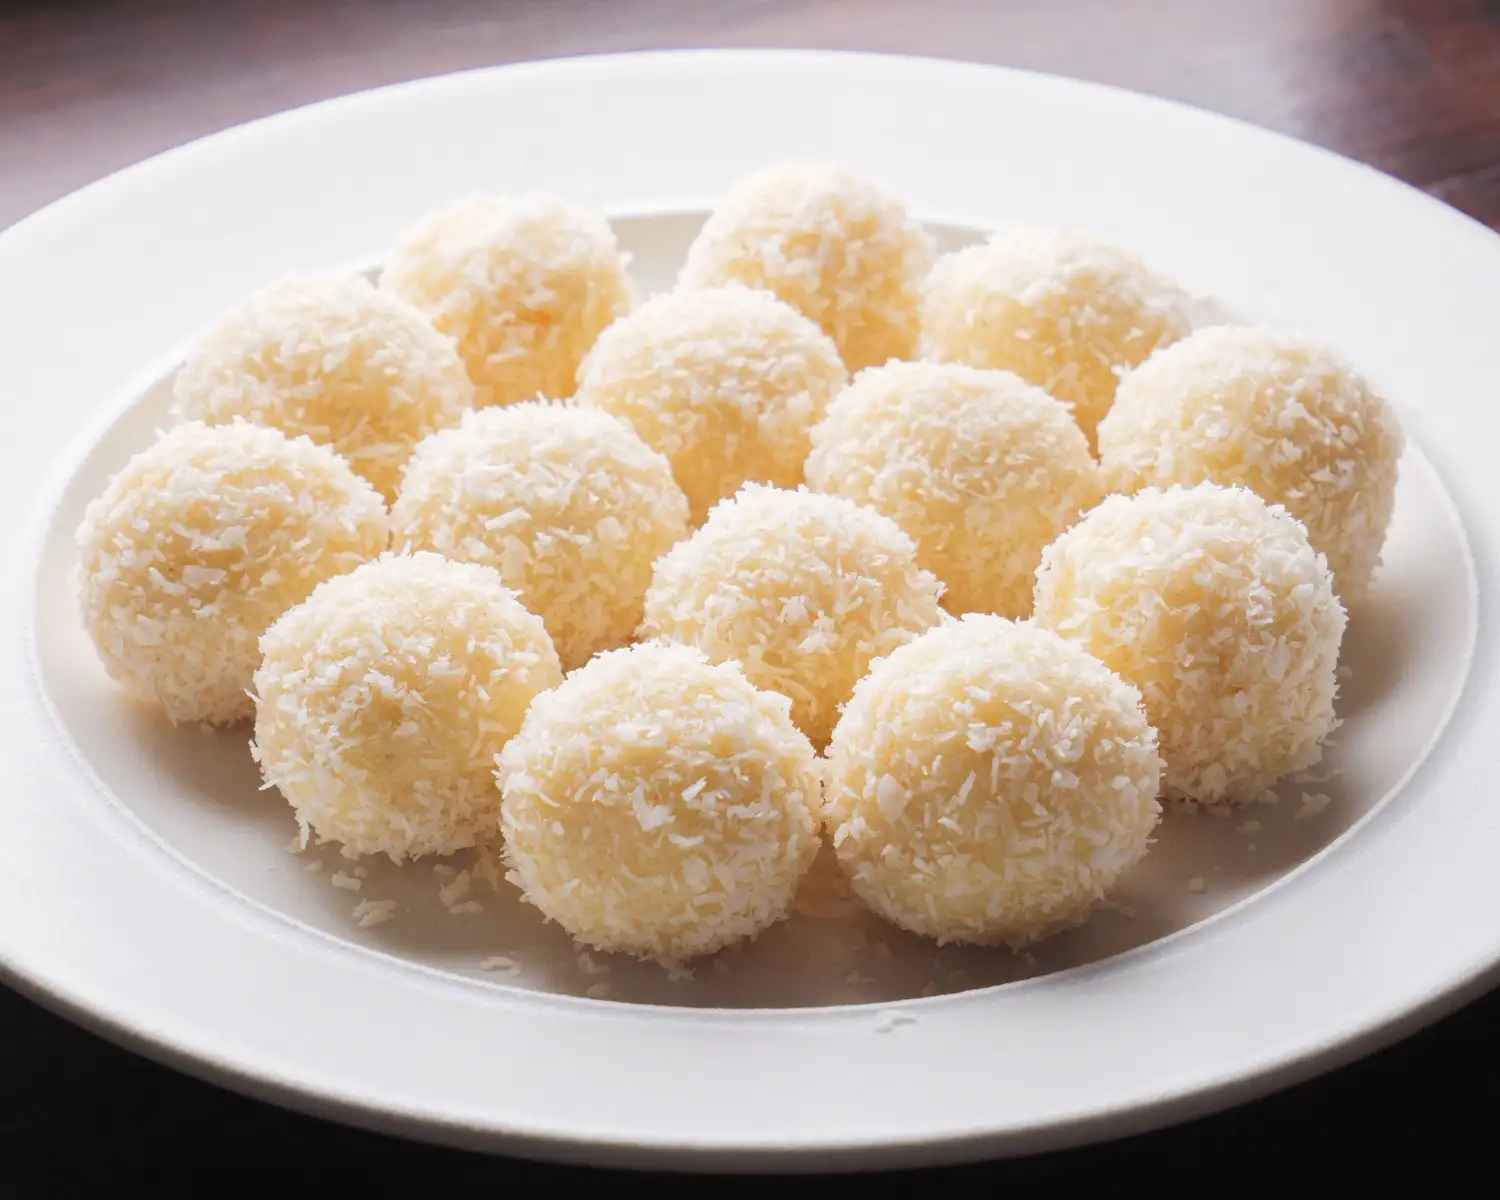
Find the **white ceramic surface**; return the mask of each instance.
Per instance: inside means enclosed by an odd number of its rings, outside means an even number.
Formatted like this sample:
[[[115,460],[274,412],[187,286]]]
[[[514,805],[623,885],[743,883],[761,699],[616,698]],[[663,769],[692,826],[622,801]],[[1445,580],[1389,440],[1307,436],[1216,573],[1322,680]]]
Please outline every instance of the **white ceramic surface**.
[[[1500,883],[1489,867],[1500,824],[1489,797],[1497,682],[1492,646],[1475,629],[1490,605],[1500,482],[1487,463],[1495,425],[1488,360],[1500,298],[1500,240],[1464,218],[1377,174],[1261,131],[1157,101],[1044,77],[922,61],[790,53],[712,52],[545,63],[430,81],[328,103],[232,131],[107,179],[0,236],[0,378],[16,428],[0,447],[0,493],[18,517],[6,531],[11,632],[0,644],[0,755],[9,785],[0,810],[0,966],[15,985],[115,1038],[218,1080],[308,1110],[439,1140],[587,1161],[778,1168],[930,1161],[1027,1150],[1145,1127],[1248,1096],[1379,1043],[1486,983],[1500,955]],[[464,191],[551,189],[610,211],[644,288],[665,286],[713,195],[746,169],[793,154],[839,157],[891,183],[950,245],[1016,219],[1084,225],[1129,242],[1225,310],[1328,337],[1388,392],[1411,434],[1385,566],[1368,601],[1351,614],[1342,727],[1323,770],[1226,819],[1174,814],[1111,910],[1029,955],[933,949],[815,887],[786,926],[681,978],[598,954],[584,959],[508,889],[475,888],[484,912],[450,916],[431,867],[368,866],[358,895],[331,886],[337,856],[287,854],[294,823],[276,794],[260,792],[244,734],[173,729],[120,697],[96,664],[73,607],[71,534],[83,504],[167,416],[162,380],[187,342],[219,309],[282,270],[372,262],[404,223]],[[362,929],[350,911],[360,898],[398,900],[396,920]],[[1304,792],[1330,797],[1322,813],[1299,816]]]

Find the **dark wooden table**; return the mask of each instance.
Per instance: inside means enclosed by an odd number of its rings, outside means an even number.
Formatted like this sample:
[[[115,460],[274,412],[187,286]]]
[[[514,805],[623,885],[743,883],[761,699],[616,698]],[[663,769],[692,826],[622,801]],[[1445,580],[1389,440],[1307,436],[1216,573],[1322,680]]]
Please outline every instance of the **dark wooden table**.
[[[171,145],[264,114],[355,89],[455,69],[535,57],[665,46],[748,45],[842,47],[980,59],[1115,83],[1239,116],[1369,162],[1500,228],[1500,0],[199,0],[0,0],[0,227],[94,177]],[[590,1174],[433,1150],[303,1119],[186,1079],[104,1044],[0,988],[0,1196],[79,1196],[144,1187],[157,1194],[280,1191],[294,1178],[388,1195],[396,1186],[618,1184]],[[1492,996],[1390,1051],[1280,1096],[1166,1132],[1060,1155],[864,1182],[878,1194],[932,1187],[1138,1182],[1172,1193],[1262,1191],[1322,1169],[1388,1168],[1392,1159],[1487,1170],[1500,1101],[1500,996]]]

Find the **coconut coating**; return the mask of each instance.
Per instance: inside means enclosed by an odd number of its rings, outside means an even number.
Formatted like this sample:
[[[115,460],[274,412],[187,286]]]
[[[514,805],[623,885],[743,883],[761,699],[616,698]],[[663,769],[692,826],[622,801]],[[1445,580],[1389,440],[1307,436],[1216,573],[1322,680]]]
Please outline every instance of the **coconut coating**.
[[[897,362],[863,372],[835,400],[815,430],[807,470],[810,486],[869,505],[893,519],[916,543],[918,563],[945,583],[944,605],[952,612],[986,611],[1017,619],[1030,615],[1035,572],[1044,547],[1103,495],[1100,475],[1082,433],[1063,404],[1009,372],[923,362]]]
[[[256,717],[252,751],[268,785],[276,786],[294,809],[304,835],[339,843],[352,854],[385,854],[393,860],[459,851],[492,836],[498,825],[499,798],[492,779],[494,758],[519,728],[533,697],[562,680],[560,665],[545,628],[489,566],[462,564],[426,553],[385,556],[319,586],[307,600],[281,617],[262,638],[263,662],[255,673]]]
[[[1326,556],[1341,595],[1348,601],[1364,593],[1376,568],[1392,513],[1403,438],[1391,407],[1336,353],[1304,338],[1262,328],[1224,326],[1205,329],[1159,352],[1122,381],[1113,409],[1098,428],[1101,459],[1113,487],[1130,492],[1145,486],[1207,482],[1241,485],[1284,507],[1306,526],[1311,543]]]
[[[428,216],[399,239],[381,276],[381,287],[407,298],[423,311],[440,332],[452,337],[474,383],[477,405],[507,404],[539,397],[565,398],[574,391],[578,367],[600,332],[631,307],[627,263],[606,220],[548,195],[529,195],[514,199],[483,195],[463,199]]]
[[[455,560],[493,565],[531,611],[543,617],[565,669],[580,665],[598,650],[627,643],[640,623],[654,561],[688,533],[688,505],[664,457],[649,448],[626,423],[607,413],[550,403],[529,402],[470,413],[458,427],[435,434],[417,449],[392,512],[393,546],[398,549],[428,549]]]
[[[837,855],[856,893],[876,912],[907,930],[945,942],[1026,944],[1078,921],[1146,851],[1160,811],[1156,798],[1161,770],[1153,732],[1141,708],[1139,693],[1094,658],[1048,630],[976,613],[924,634],[875,665],[858,686],[833,735],[826,771],[825,817]]]
[[[872,662],[941,620],[941,583],[917,565],[914,544],[888,517],[839,497],[747,484],[735,497],[716,506],[703,526],[659,561],[646,600],[642,636],[666,638],[698,647],[714,662],[739,661],[751,683],[790,697],[794,721],[817,745],[825,744],[844,702]]]
[[[814,749],[790,720],[786,698],[754,689],[736,664],[711,665],[699,651],[680,645],[649,643],[601,654],[535,702],[520,732],[500,755],[497,777],[503,790],[502,822],[509,876],[544,914],[590,947],[672,962],[707,953],[757,934],[784,916],[819,847],[819,779]]]
[[[1141,690],[1148,717],[1158,733],[1164,765],[1163,792],[1168,799],[1209,803],[1247,800],[1286,774],[1317,762],[1323,741],[1335,726],[1336,666],[1346,618],[1324,559],[1310,544],[1303,526],[1279,506],[1270,506],[1249,490],[1203,484],[1108,497],[1045,551],[1037,579],[1035,620],[1081,646]]]
[[[344,457],[390,501],[396,493],[402,469],[416,442],[455,421],[473,404],[473,388],[452,341],[438,333],[414,306],[354,275],[290,275],[256,293],[223,316],[196,347],[173,381],[176,403],[183,416],[217,425],[240,417],[327,445]]]
[[[834,340],[843,361],[850,371],[913,355],[917,345],[920,284],[933,262],[933,241],[893,194],[845,167],[834,164],[795,161],[771,165],[744,177],[728,191],[691,246],[679,280],[683,286],[698,287],[738,282],[772,292],[819,325]]]
[[[130,460],[88,507],[77,534],[80,557],[77,579],[84,624],[109,675],[132,693],[160,707],[170,720],[227,724],[251,716],[250,688],[261,634],[286,610],[306,598],[321,581],[350,570],[386,548],[386,508],[373,488],[327,447],[238,420],[212,428],[195,421],[175,427]]]
[[[1190,329],[1190,299],[1176,284],[1151,270],[1130,252],[1088,234],[1066,230],[1022,227],[995,235],[989,241],[940,258],[925,283],[921,312],[922,354],[928,358],[1010,370],[1068,404],[1092,447],[1097,424],[1113,403],[1118,377],[1144,361],[1153,351],[1186,335]]]
[[[681,291],[653,298],[602,334],[581,371],[579,402],[617,414],[631,423],[649,444],[666,455],[691,505],[694,522],[701,522],[711,505],[732,494],[746,481],[792,488],[802,482],[810,429],[848,377],[834,344],[814,323],[770,294],[741,287]]]

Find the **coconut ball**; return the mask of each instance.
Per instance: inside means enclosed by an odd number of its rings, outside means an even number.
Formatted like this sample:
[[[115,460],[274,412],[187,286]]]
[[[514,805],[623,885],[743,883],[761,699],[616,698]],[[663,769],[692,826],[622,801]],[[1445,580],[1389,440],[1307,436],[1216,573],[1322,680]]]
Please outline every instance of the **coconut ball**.
[[[84,623],[109,675],[129,691],[159,707],[170,720],[226,724],[251,716],[250,681],[260,658],[257,641],[268,626],[324,580],[350,570],[386,548],[386,510],[376,491],[328,448],[239,420],[214,428],[196,422],[179,425],[132,458],[88,507],[77,533],[80,558],[77,579]]]
[[[419,447],[408,468],[401,494],[392,510],[393,545],[398,549],[428,549],[455,560],[493,565],[531,611],[543,617],[565,669],[580,665],[598,650],[628,642],[640,622],[654,561],[688,533],[688,505],[664,457],[647,447],[628,425],[606,412],[545,403],[529,402],[467,414],[461,425],[434,435]]]
[[[861,373],[837,398],[815,431],[806,473],[812,487],[864,503],[892,518],[917,544],[917,561],[946,584],[945,605],[952,612],[986,611],[1017,619],[1030,615],[1035,572],[1044,547],[1103,495],[1099,473],[1084,437],[1063,404],[1009,372],[923,362],[896,362]]]
[[[525,608],[492,567],[457,563],[426,552],[409,555],[388,554],[319,586],[305,602],[284,614],[262,638],[263,662],[255,673],[256,713],[253,752],[268,785],[276,785],[294,809],[304,836],[340,843],[351,854],[385,854],[393,860],[455,852],[488,838],[498,827],[499,798],[491,778],[495,756],[519,728],[533,697],[562,681],[560,664],[541,620]]]
[[[843,498],[751,485],[715,507],[703,527],[659,560],[646,600],[642,634],[694,645],[716,662],[738,660],[752,684],[790,697],[795,723],[817,744],[825,744],[843,703],[872,662],[939,621],[941,584],[917,565],[915,544],[889,518]]]
[[[1335,671],[1346,618],[1324,558],[1311,546],[1300,521],[1243,488],[1204,484],[1109,497],[1045,550],[1036,583],[1035,620],[1079,645],[1141,690],[1147,715],[1158,733],[1164,763],[1163,792],[1167,798],[1208,803],[1249,799],[1285,774],[1310,766],[1320,758],[1322,742],[1335,726]]]
[[[848,378],[833,342],[805,317],[770,294],[739,287],[676,292],[653,298],[602,334],[582,369],[578,401],[627,419],[650,445],[665,454],[691,505],[694,522],[701,522],[710,507],[749,481],[791,488],[802,482],[810,428]]]
[[[826,771],[825,817],[837,855],[856,893],[877,913],[907,930],[945,942],[1025,944],[1078,921],[1145,853],[1160,812],[1156,797],[1160,774],[1155,735],[1141,709],[1139,693],[1098,661],[1050,631],[977,613],[925,633],[878,663],[858,685],[833,735]]]
[[[1312,545],[1326,556],[1341,595],[1348,600],[1364,592],[1377,565],[1392,512],[1403,438],[1392,410],[1351,367],[1329,349],[1303,338],[1267,329],[1225,326],[1205,329],[1157,353],[1121,383],[1114,407],[1099,427],[1100,456],[1113,487],[1130,492],[1149,485],[1212,483],[1241,485],[1280,505],[1305,524]]]
[[[573,393],[578,367],[600,332],[630,308],[626,260],[607,221],[548,195],[530,195],[515,199],[481,195],[463,199],[428,216],[398,240],[381,277],[381,287],[414,302],[442,333],[452,337],[474,383],[477,405],[506,404],[538,397],[563,398]]]
[[[1010,370],[1073,407],[1074,416],[1092,445],[1097,424],[1112,405],[1119,377],[1145,360],[1153,351],[1186,335],[1190,329],[1190,299],[1175,283],[1155,273],[1129,252],[1085,233],[1041,228],[1017,228],[939,259],[925,283],[921,312],[921,349],[925,358]]]
[[[503,792],[502,821],[510,877],[542,912],[590,947],[675,962],[754,936],[784,916],[819,847],[819,777],[813,748],[790,720],[786,698],[754,688],[736,664],[711,665],[701,653],[687,646],[650,643],[603,653],[535,702],[519,733],[501,754],[497,774]]]
[[[760,169],[735,184],[709,218],[690,248],[679,282],[686,287],[704,287],[736,282],[771,291],[816,323],[833,339],[846,366],[852,371],[915,354],[918,334],[919,288],[933,260],[933,241],[893,194],[844,167],[827,163],[786,162]]]
[[[181,415],[215,425],[242,418],[329,445],[391,501],[413,446],[430,433],[454,423],[473,403],[473,389],[452,341],[438,333],[414,306],[354,275],[290,275],[256,293],[222,317],[198,345],[176,376],[173,392]]]

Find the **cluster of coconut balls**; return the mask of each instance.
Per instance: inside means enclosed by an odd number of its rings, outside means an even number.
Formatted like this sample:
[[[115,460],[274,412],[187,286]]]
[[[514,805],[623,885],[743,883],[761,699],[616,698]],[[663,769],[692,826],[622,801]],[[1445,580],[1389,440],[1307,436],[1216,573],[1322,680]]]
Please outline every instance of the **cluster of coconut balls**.
[[[1023,228],[937,259],[929,236],[889,192],[840,167],[794,162],[756,172],[733,187],[694,242],[675,290],[637,304],[610,225],[555,198],[471,198],[428,217],[397,242],[377,282],[329,274],[282,279],[223,317],[175,377],[179,423],[111,480],[82,523],[80,589],[87,626],[110,675],[177,721],[254,721],[253,755],[309,837],[398,861],[498,843],[524,896],[586,945],[675,962],[753,936],[784,916],[825,837],[858,896],[897,926],[943,941],[1022,944],[1077,922],[1148,849],[1162,801],[1233,804],[1314,761],[1332,727],[1345,604],[1368,586],[1390,519],[1402,438],[1387,405],[1337,355],[1304,339],[1261,328],[1191,328],[1188,296],[1131,254],[1083,233]]]

